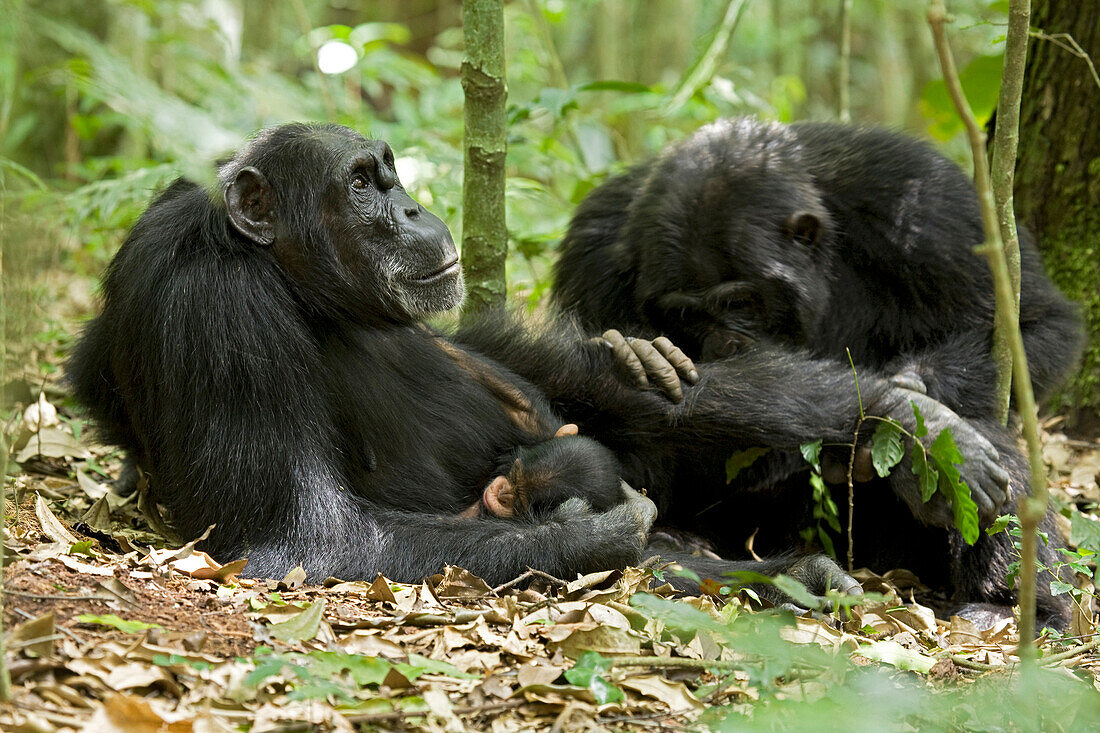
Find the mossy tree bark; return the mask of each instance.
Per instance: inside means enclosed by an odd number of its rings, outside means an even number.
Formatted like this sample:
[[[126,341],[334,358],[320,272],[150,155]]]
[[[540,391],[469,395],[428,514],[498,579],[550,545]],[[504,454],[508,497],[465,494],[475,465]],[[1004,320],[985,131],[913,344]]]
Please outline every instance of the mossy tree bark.
[[[506,146],[505,111],[506,92],[505,79],[503,0],[464,0],[463,5],[463,22],[465,50],[461,76],[465,97],[464,116],[465,134],[462,253],[468,293],[464,316],[504,304],[506,295],[506,275],[507,235],[505,221],[505,168]]]
[[[1076,409],[1077,416],[1100,415],[1100,134],[1096,134],[1100,111],[1100,88],[1087,61],[1074,53],[1068,39],[1056,34],[1068,34],[1095,63],[1100,63],[1100,3],[1075,0],[1033,0],[1031,26],[1042,34],[1032,40],[1026,68],[1020,124],[1019,153],[1015,177],[1015,211],[1037,237],[1049,273],[1060,289],[1084,307],[1089,343],[1082,366],[1062,394],[1062,401]]]

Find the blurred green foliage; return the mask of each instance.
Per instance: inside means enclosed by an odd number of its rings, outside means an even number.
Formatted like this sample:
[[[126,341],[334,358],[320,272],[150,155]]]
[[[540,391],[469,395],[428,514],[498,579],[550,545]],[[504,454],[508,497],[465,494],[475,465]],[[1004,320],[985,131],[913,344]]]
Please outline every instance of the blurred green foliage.
[[[1044,731],[1087,730],[1100,718],[1100,699],[1091,683],[1061,669],[1027,668],[1007,675],[989,675],[971,683],[931,686],[909,670],[918,657],[929,663],[925,650],[917,647],[908,653],[894,642],[862,642],[856,654],[885,662],[880,665],[857,665],[844,653],[831,652],[814,644],[791,644],[784,636],[794,631],[794,620],[788,613],[739,613],[734,603],[723,608],[724,622],[685,603],[639,593],[631,598],[631,605],[660,625],[656,628],[684,642],[696,637],[701,647],[722,649],[723,668],[711,670],[720,681],[715,690],[740,683],[754,688],[750,704],[739,698],[709,708],[695,725],[709,731]],[[587,669],[599,670],[615,663],[613,658],[604,662],[592,657],[584,660]],[[899,654],[884,654],[889,647],[897,648]]]
[[[460,234],[462,113],[460,4],[455,0],[426,0],[246,2],[242,0],[0,0],[0,178],[4,191],[4,223],[11,309],[26,309],[15,316],[42,316],[41,273],[53,268],[95,279],[152,195],[178,174],[209,182],[214,159],[234,149],[255,129],[291,120],[335,121],[389,141],[397,152],[401,176],[411,192]],[[833,117],[836,103],[837,3],[780,1],[749,3],[710,73],[689,86],[690,97],[673,107],[688,75],[707,54],[727,1],[654,0],[640,5],[622,0],[518,0],[506,6],[509,101],[508,209],[510,288],[535,307],[546,291],[550,257],[576,203],[606,175],[717,117],[749,113],[784,120]],[[924,26],[922,0],[857,2],[853,16],[853,110],[855,118],[917,129],[928,127],[940,137],[954,134],[944,116],[949,104],[929,81],[937,76]],[[983,101],[990,90],[986,65],[994,58],[1003,10],[984,0],[952,3],[959,19],[959,56],[976,58],[974,89]],[[355,65],[339,74],[321,74],[317,51],[332,40],[354,48]],[[76,298],[65,318],[87,311],[92,304],[87,295]]]

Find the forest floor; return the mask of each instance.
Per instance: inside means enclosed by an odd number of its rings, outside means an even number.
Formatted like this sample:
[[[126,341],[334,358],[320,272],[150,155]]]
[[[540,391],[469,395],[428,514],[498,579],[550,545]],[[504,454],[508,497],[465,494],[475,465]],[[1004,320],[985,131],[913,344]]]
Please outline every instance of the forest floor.
[[[415,584],[330,581],[320,586],[303,585],[300,570],[277,582],[238,578],[241,563],[222,567],[191,545],[175,550],[152,531],[136,500],[112,494],[107,481],[119,471],[118,456],[82,439],[79,421],[53,421],[53,406],[41,402],[16,433],[18,507],[8,499],[3,581],[5,645],[14,687],[13,704],[0,706],[0,728],[7,731],[261,731],[384,729],[485,730],[708,729],[741,720],[758,705],[822,698],[840,659],[848,670],[875,666],[895,685],[957,690],[980,678],[1011,676],[1015,663],[1016,627],[1009,618],[984,631],[960,618],[938,619],[923,599],[918,578],[900,568],[881,576],[859,571],[866,590],[884,594],[878,601],[852,610],[847,620],[752,611],[740,598],[727,602],[705,597],[672,601],[658,566],[560,580],[538,575],[496,590],[458,567]],[[1055,495],[1074,519],[1061,518],[1067,536],[1100,526],[1079,510],[1100,503],[1100,442],[1069,439],[1048,419],[1044,451]],[[1048,665],[1096,687],[1100,657],[1082,645],[1095,630],[1091,579],[1078,575],[1085,593],[1066,638],[1044,637]]]

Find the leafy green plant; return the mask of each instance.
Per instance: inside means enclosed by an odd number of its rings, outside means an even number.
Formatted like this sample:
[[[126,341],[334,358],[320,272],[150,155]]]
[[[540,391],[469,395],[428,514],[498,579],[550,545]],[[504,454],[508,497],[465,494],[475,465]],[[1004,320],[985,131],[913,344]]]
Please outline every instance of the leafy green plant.
[[[1081,604],[1087,597],[1096,595],[1065,581],[1065,572],[1078,573],[1088,578],[1094,578],[1097,550],[1100,540],[1100,530],[1096,523],[1073,511],[1070,515],[1071,521],[1070,543],[1076,544],[1078,549],[1056,548],[1061,558],[1052,568],[1036,559],[1038,573],[1049,576],[1050,593],[1055,596],[1069,594],[1075,603]],[[1006,531],[1013,539],[1012,543],[1017,559],[1009,564],[1007,580],[1010,587],[1014,587],[1020,571],[1020,557],[1022,553],[1022,529],[1018,516],[1009,514],[998,517],[986,533],[991,535]],[[1050,542],[1048,533],[1038,530],[1039,541],[1046,545]]]
[[[588,688],[593,694],[598,704],[602,704],[621,701],[626,697],[621,690],[609,681],[607,673],[612,663],[596,651],[585,651],[572,668],[563,672],[567,681],[575,685]]]
[[[382,684],[405,685],[426,674],[436,674],[461,679],[478,679],[478,676],[462,672],[447,662],[429,659],[416,654],[410,654],[407,662],[395,662],[379,657],[329,651],[278,654],[265,646],[257,649],[253,660],[256,667],[244,678],[244,685],[255,690],[272,683],[284,684],[289,690],[288,697],[294,700],[329,700],[336,703],[351,704],[355,702],[364,688],[375,689]]]
[[[943,494],[953,510],[955,525],[968,544],[974,544],[979,535],[977,506],[971,497],[970,488],[961,477],[958,468],[965,460],[956,445],[950,428],[944,428],[927,448],[919,439],[929,434],[924,420],[916,403],[910,403],[917,423],[914,432],[910,433],[893,419],[868,417],[880,421],[872,437],[872,457],[874,468],[881,478],[889,475],[890,470],[899,463],[904,455],[902,435],[912,438],[912,447],[910,451],[911,469],[920,482],[922,501],[928,503],[937,491]]]

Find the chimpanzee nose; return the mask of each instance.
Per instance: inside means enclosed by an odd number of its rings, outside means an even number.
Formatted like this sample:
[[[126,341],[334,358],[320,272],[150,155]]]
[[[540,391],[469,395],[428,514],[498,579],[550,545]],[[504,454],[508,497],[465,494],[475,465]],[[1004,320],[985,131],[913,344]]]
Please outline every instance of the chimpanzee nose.
[[[406,206],[404,211],[405,215],[408,219],[414,219],[420,216],[422,208],[419,204],[414,203],[414,205]]]

